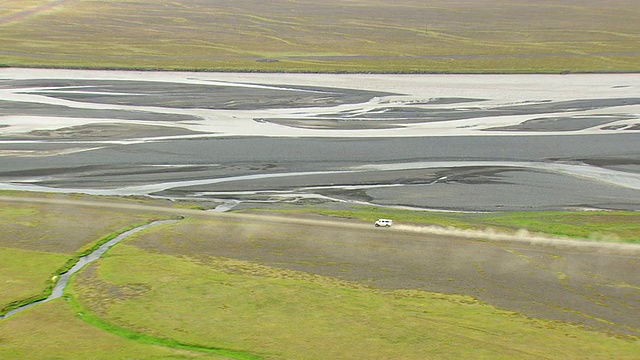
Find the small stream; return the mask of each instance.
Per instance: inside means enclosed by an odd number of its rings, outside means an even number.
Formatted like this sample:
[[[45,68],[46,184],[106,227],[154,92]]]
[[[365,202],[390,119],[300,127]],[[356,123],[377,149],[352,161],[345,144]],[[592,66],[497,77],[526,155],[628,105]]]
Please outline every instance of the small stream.
[[[52,300],[61,297],[66,287],[71,276],[89,263],[98,259],[111,247],[132,235],[140,231],[155,225],[174,222],[178,220],[159,220],[134,228],[123,233],[102,245],[93,252],[80,258],[72,268],[65,273],[60,275],[50,295],[45,299],[34,302],[9,311],[4,316],[0,316],[0,320],[6,318],[24,310],[32,306]]]

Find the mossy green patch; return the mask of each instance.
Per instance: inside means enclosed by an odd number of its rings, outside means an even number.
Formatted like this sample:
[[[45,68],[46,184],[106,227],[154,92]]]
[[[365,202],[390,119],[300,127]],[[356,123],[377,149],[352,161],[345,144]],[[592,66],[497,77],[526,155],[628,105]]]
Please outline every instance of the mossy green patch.
[[[68,256],[64,254],[49,253],[0,247],[0,314],[4,312],[5,308],[11,303],[36,296],[40,296],[43,289],[48,287],[51,282],[51,278],[56,270],[65,262]]]
[[[100,359],[229,359],[229,357],[185,349],[177,349],[139,342],[116,335],[110,333],[83,321],[72,306],[66,300],[61,298],[28,309],[9,318],[0,321],[0,359],[67,359],[71,360]]]

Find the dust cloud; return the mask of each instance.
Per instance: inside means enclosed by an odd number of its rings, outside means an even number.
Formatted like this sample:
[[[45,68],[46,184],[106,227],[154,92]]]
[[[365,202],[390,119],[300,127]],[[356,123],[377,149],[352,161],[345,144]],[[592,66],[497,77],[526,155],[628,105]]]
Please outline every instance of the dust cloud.
[[[622,252],[629,255],[635,255],[640,254],[640,244],[622,243],[606,242],[606,238],[599,241],[592,239],[578,239],[547,236],[530,232],[525,229],[521,229],[513,233],[497,231],[491,228],[479,229],[463,229],[450,227],[432,226],[422,226],[399,224],[393,227],[399,231],[410,232],[457,237],[479,240],[505,242],[520,243],[529,245],[570,248],[589,249],[596,250]]]

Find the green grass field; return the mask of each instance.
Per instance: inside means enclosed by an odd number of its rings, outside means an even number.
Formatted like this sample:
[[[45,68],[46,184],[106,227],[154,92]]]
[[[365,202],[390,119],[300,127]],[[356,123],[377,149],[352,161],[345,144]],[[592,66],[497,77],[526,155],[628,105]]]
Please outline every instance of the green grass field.
[[[63,299],[57,299],[28,309],[19,315],[0,321],[0,359],[76,359],[80,360],[91,359],[228,359],[228,357],[217,357],[212,354],[197,352],[158,346],[124,338],[110,333],[85,322],[77,315],[73,307]]]
[[[198,250],[210,247],[198,231],[190,234],[189,229],[215,228],[209,219],[187,219],[186,227],[168,224],[141,231],[74,276],[64,298],[35,306],[0,322],[0,358],[95,358],[97,353],[104,359],[137,358],[277,359],[374,358],[438,359],[447,358],[564,358],[568,359],[599,358],[634,359],[640,355],[637,338],[607,335],[562,322],[533,319],[514,312],[500,310],[467,296],[438,294],[417,290],[383,290],[336,278],[265,265],[257,262],[205,255]],[[90,244],[113,233],[113,226],[128,222],[129,227],[151,215],[122,212],[118,218],[113,210],[56,205],[45,228],[37,221],[51,205],[13,204],[0,211],[1,230],[28,225],[37,228],[11,237],[3,237],[0,249],[0,292],[4,303],[47,289],[50,274],[76,253],[37,250],[35,244],[25,249],[23,234],[51,231],[61,237],[51,237],[46,248],[52,247],[55,239],[63,243],[70,234],[67,220],[80,216],[105,218],[92,224],[94,233],[102,232],[102,236],[85,239],[84,244]],[[361,208],[329,215],[369,220],[382,216],[401,216],[415,223],[427,222],[466,227],[484,225],[490,221],[507,227],[552,220],[537,213],[517,213],[501,216],[485,214],[429,214]],[[570,227],[579,227],[579,221],[592,223],[592,230],[605,232],[626,222],[634,235],[635,213],[552,213],[555,222]],[[141,239],[156,244],[154,249],[134,246]],[[605,215],[606,221],[594,221]],[[113,197],[102,201],[117,202]]]
[[[18,301],[40,295],[51,283],[50,279],[53,275],[67,260],[68,256],[64,254],[60,254],[7,248],[0,248],[0,295],[0,311],[4,310],[7,305],[13,302]]]
[[[294,1],[278,0],[262,3],[246,0],[168,2],[159,0],[141,1],[18,1],[12,0],[0,7],[0,65],[11,66],[212,70],[225,71],[312,72],[428,72],[492,73],[640,71],[640,11],[633,0],[532,2],[523,0],[480,0],[469,2],[403,0],[397,1]]]
[[[584,357],[630,359],[640,355],[640,347],[633,341],[607,336],[562,323],[530,319],[514,313],[502,311],[464,296],[434,294],[421,291],[382,291],[331,278],[265,266],[255,263],[222,258],[173,256],[141,250],[129,245],[120,245],[98,264],[76,276],[70,293],[82,317],[107,331],[129,338],[144,338],[151,343],[168,344],[169,340],[205,349],[243,350],[237,356],[276,359],[376,358],[435,359],[484,358],[499,359],[522,358],[551,358],[576,359]]]

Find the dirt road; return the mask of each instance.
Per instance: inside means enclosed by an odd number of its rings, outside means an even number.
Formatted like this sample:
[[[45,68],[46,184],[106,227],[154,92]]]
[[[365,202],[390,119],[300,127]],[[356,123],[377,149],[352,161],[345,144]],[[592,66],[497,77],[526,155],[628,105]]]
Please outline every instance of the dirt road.
[[[120,209],[132,209],[206,219],[212,221],[178,222],[171,231],[182,235],[189,246],[177,248],[166,240],[171,237],[144,236],[131,243],[139,247],[172,254],[187,255],[199,254],[232,258],[263,263],[269,265],[344,279],[383,289],[418,289],[428,291],[469,295],[500,308],[517,312],[533,317],[567,321],[605,331],[640,336],[640,247],[628,244],[597,243],[538,237],[523,233],[511,235],[414,226],[397,219],[397,226],[390,228],[377,228],[370,224],[354,220],[319,217],[301,217],[218,213],[108,200],[95,201],[54,198],[0,196],[0,203],[49,203],[70,207],[70,213],[86,206]]]

